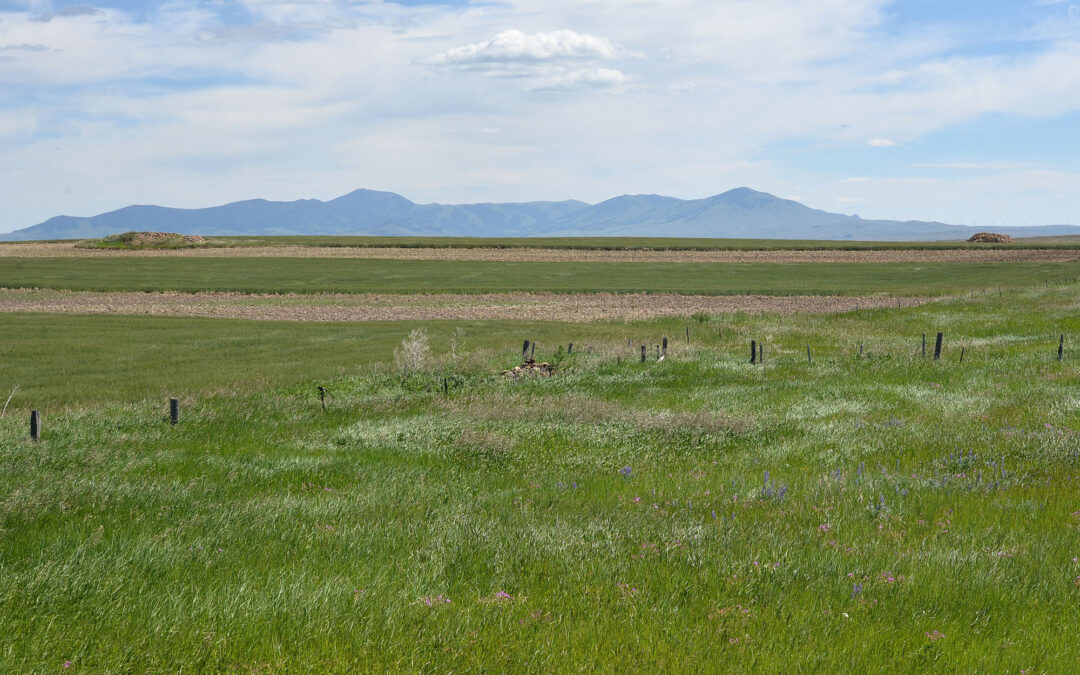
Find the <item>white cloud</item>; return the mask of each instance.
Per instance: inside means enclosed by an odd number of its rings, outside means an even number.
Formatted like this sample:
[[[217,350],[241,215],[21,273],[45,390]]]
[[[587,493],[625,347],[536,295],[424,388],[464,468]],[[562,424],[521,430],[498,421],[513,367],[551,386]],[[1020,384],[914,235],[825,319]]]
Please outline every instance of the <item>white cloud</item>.
[[[552,91],[588,88],[605,88],[627,83],[632,79],[618,69],[597,66],[597,62],[610,61],[622,54],[622,49],[607,38],[566,30],[528,34],[519,30],[504,30],[489,40],[457,47],[420,60],[422,64],[435,68],[479,72],[488,78],[521,79],[528,80],[532,91]]]
[[[885,138],[872,138],[868,143],[869,146],[877,148],[881,148],[894,147],[898,145],[895,141]]]
[[[620,71],[613,69],[597,68],[595,69],[580,69],[556,74],[539,80],[534,89],[538,91],[576,89],[585,87],[604,88],[627,83],[632,79]]]
[[[864,183],[870,180],[868,177],[849,177],[844,179],[840,182],[847,183]]]
[[[489,40],[454,48],[431,57],[425,61],[432,66],[473,66],[477,64],[550,61],[557,59],[613,59],[618,53],[618,48],[607,38],[579,33],[569,30],[561,30],[545,33],[527,34],[519,30],[505,30]]]

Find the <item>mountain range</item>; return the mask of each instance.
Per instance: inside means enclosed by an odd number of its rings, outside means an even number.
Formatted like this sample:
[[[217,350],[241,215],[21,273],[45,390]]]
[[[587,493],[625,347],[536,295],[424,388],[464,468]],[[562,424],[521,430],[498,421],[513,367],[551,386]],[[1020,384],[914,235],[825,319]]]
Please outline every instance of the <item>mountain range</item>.
[[[256,199],[199,209],[181,209],[139,204],[91,217],[56,216],[40,224],[0,235],[0,240],[31,240],[95,238],[128,231],[160,231],[205,235],[339,235],[498,237],[560,236],[642,236],[712,238],[811,239],[882,241],[917,241],[965,239],[980,228],[952,225],[939,222],[872,220],[814,209],[797,202],[743,187],[703,199],[685,200],[657,195],[623,195],[592,205],[578,201],[467,204],[461,205],[417,204],[395,193],[360,189],[327,202],[311,199],[283,202]],[[1055,236],[1080,234],[1079,226],[996,227],[993,231],[1014,236]]]

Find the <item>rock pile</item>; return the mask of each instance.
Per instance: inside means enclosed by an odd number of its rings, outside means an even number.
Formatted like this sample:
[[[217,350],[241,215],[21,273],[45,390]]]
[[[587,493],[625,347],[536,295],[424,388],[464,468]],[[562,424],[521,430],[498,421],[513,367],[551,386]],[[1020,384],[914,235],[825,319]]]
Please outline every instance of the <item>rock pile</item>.
[[[968,242],[989,243],[1012,243],[1013,241],[1012,237],[1008,235],[993,233],[981,232],[983,233],[977,233],[968,239]]]
[[[502,371],[502,375],[510,379],[517,380],[525,376],[533,376],[548,377],[552,375],[555,367],[548,363],[544,362],[537,363],[534,359],[530,359],[509,370]]]
[[[133,233],[131,243],[134,245],[145,245],[172,240],[181,239],[190,244],[200,244],[205,243],[205,239],[201,236],[195,235],[184,235],[175,233],[142,231]]]

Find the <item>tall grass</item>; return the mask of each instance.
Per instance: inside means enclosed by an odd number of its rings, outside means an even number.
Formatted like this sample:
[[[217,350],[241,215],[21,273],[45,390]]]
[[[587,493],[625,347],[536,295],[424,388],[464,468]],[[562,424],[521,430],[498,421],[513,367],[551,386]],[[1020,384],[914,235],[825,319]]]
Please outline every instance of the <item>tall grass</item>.
[[[101,403],[47,415],[43,442],[25,440],[25,418],[8,415],[0,426],[0,671],[171,671],[522,670],[837,671],[915,670],[1065,672],[1080,659],[1080,505],[1079,372],[1071,337],[1080,333],[1073,288],[835,316],[701,318],[685,342],[684,323],[672,320],[594,327],[556,326],[575,354],[553,352],[557,376],[511,381],[497,374],[520,357],[520,343],[458,334],[454,362],[432,325],[433,373],[404,379],[384,368],[351,369],[328,382],[328,410],[323,414],[312,382],[184,398],[179,427],[167,425],[162,401]],[[922,332],[947,334],[945,357],[938,362],[915,355]],[[667,361],[638,363],[638,343],[653,344],[671,337]],[[765,340],[766,365],[749,365],[747,342]],[[1055,359],[1057,334],[1070,335],[1064,362]],[[808,341],[816,351],[813,366],[804,359]]]

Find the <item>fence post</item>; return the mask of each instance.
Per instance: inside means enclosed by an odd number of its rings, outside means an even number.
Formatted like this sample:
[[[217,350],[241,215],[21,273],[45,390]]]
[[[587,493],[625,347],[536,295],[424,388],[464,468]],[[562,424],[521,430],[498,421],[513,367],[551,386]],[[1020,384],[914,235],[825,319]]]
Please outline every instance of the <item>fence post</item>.
[[[646,362],[646,347],[643,343],[641,346],[641,362],[644,363]]]
[[[530,356],[529,358],[534,360],[535,358],[535,348],[536,344],[534,340],[530,346]]]
[[[179,400],[176,398],[169,398],[170,419],[170,423],[174,425],[178,424],[179,420]]]
[[[923,357],[927,356],[926,355],[926,335],[924,332],[922,335],[922,347],[921,352]]]
[[[36,442],[40,440],[41,428],[41,424],[39,411],[35,410],[32,410],[30,420],[30,437],[33,442]]]
[[[1061,334],[1059,342],[1058,355],[1058,360],[1061,361],[1063,360],[1063,356],[1064,336],[1065,335]]]
[[[764,344],[763,342],[759,344],[758,349],[759,358],[758,359],[760,364],[764,365],[765,361],[764,354]]]
[[[757,345],[756,340],[751,340],[751,359],[750,363],[754,365],[757,361]]]
[[[522,361],[525,361],[527,359],[529,347],[530,345],[530,341],[526,339],[523,344],[522,353]]]
[[[663,336],[662,341],[662,353],[665,358],[666,358],[667,351],[668,347],[668,338]]]
[[[938,331],[936,338],[935,345],[934,360],[939,360],[941,353],[943,338],[943,333]]]
[[[325,411],[326,409],[325,400],[325,396],[326,390],[322,386],[318,386],[318,388],[322,410]]]
[[[807,349],[808,363],[812,365],[812,357],[811,350],[809,344],[807,344]]]
[[[689,344],[690,338],[689,329],[689,325],[685,327],[686,335],[686,339]]]
[[[568,355],[572,353],[574,344],[571,342],[568,347],[567,353]]]
[[[966,347],[962,347],[962,348],[959,361],[961,365],[963,363],[964,355],[965,355]]]

